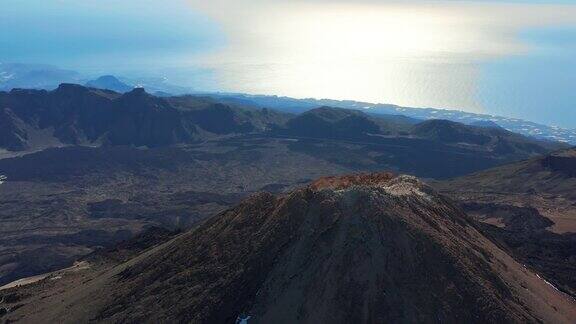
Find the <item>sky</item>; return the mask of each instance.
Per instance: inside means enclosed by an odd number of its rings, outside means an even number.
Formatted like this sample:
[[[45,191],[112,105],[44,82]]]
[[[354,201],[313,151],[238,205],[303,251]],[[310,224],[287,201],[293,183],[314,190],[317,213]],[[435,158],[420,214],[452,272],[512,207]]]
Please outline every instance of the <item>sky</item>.
[[[432,1],[416,0],[398,1],[376,0],[168,0],[162,1],[140,0],[3,0],[0,15],[0,62],[46,63],[95,75],[109,73],[127,76],[163,76],[172,83],[208,91],[224,91],[320,98],[345,99],[419,107],[445,108],[514,117],[576,129],[576,1]]]

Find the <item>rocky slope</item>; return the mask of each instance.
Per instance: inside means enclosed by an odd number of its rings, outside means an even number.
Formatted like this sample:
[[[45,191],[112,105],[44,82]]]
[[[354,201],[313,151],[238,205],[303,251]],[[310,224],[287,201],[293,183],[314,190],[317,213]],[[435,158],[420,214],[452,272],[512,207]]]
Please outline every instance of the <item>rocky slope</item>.
[[[46,150],[17,158],[0,160],[0,174],[8,178],[0,186],[0,286],[15,279],[67,267],[75,259],[100,247],[110,247],[119,241],[133,236],[150,226],[160,226],[170,229],[188,229],[200,220],[231,206],[247,195],[258,190],[277,191],[306,182],[323,175],[350,172],[347,168],[289,150],[287,141],[262,141],[258,139],[247,139],[243,141],[216,141],[181,148],[169,147],[142,149],[121,146],[93,148],[87,147],[70,147]]]
[[[472,126],[446,120],[428,120],[414,126],[411,133],[419,137],[437,140],[443,142],[458,145],[483,147],[495,153],[504,155],[522,152],[528,152],[534,154],[542,154],[547,153],[546,144],[530,141],[526,137],[519,135],[498,127]]]
[[[466,176],[438,183],[435,186],[458,201],[468,213],[482,224],[483,231],[498,241],[506,249],[515,255],[520,261],[537,269],[550,281],[566,292],[576,297],[576,210],[576,149],[568,149],[521,162],[511,164],[480,172]]]
[[[291,119],[280,132],[289,135],[336,139],[359,140],[365,139],[370,134],[396,135],[400,132],[406,132],[410,130],[411,123],[403,119],[398,119],[393,116],[388,116],[384,115],[376,117],[368,115],[358,110],[340,109],[328,107],[320,107],[303,113]]]
[[[576,191],[572,189],[576,188],[576,149],[566,149],[524,161],[510,164],[461,177],[446,183],[455,187],[468,188],[472,191],[495,192],[511,192],[520,194],[525,193],[535,193],[560,196],[576,202]]]
[[[528,322],[569,323],[576,315],[576,304],[509,256],[479,232],[468,217],[445,198],[414,178],[387,174],[367,174],[319,179],[309,186],[283,195],[259,194],[208,220],[198,227],[109,270],[98,273],[74,285],[66,278],[6,291],[23,297],[19,307],[5,315],[8,320],[74,322],[93,320],[105,322],[162,322],[229,323],[248,317],[250,323],[295,323],[456,322],[478,323],[493,322]]]

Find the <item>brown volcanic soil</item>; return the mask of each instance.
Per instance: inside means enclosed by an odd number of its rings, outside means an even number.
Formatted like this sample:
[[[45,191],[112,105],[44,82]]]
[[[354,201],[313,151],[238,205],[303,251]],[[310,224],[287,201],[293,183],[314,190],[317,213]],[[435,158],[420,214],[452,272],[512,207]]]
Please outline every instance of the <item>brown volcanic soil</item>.
[[[225,210],[253,192],[260,190],[277,191],[294,186],[326,174],[338,174],[351,171],[346,168],[302,154],[291,152],[286,146],[291,143],[282,140],[262,142],[258,139],[246,139],[241,142],[231,139],[175,148],[160,148],[145,150],[127,147],[92,148],[74,147],[45,151],[18,159],[0,160],[0,174],[7,174],[8,180],[0,185],[0,286],[21,278],[69,267],[76,259],[101,247],[108,247],[133,236],[152,226],[160,226],[170,229],[188,229],[198,221]]]
[[[373,174],[366,173],[362,174],[358,174],[338,176],[332,176],[322,177],[316,180],[310,184],[310,189],[315,190],[330,189],[337,190],[344,189],[348,187],[359,185],[378,185],[382,183],[386,183],[395,177],[395,175],[391,173],[377,173]]]
[[[94,271],[82,280],[77,276],[63,279],[60,284],[52,282],[29,286],[8,292],[33,296],[19,300],[20,306],[4,318],[27,322],[85,322],[92,320],[107,322],[161,322],[232,323],[242,314],[251,316],[249,323],[329,323],[440,322],[476,323],[495,322],[526,322],[569,323],[576,315],[576,304],[509,256],[479,232],[468,217],[446,199],[414,178],[379,175],[321,179],[308,187],[278,196],[266,193],[254,195],[237,206],[211,218],[198,227],[125,263],[103,272]]]
[[[576,149],[569,149],[521,162],[515,163],[454,179],[435,183],[435,187],[459,201],[462,207],[470,216],[483,223],[482,231],[494,239],[522,263],[538,271],[558,288],[576,297]]]

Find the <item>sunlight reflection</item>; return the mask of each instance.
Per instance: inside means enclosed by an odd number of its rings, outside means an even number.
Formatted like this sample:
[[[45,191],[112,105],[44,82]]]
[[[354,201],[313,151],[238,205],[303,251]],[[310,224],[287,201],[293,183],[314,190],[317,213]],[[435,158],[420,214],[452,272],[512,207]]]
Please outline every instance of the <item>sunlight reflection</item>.
[[[251,7],[248,1],[238,1],[228,10],[216,9],[224,2],[216,1],[217,5],[202,4],[192,1],[194,7],[208,13],[221,22],[229,38],[226,48],[202,57],[194,57],[193,62],[211,66],[217,74],[222,89],[250,93],[287,95],[297,97],[318,97],[392,103],[409,106],[455,108],[482,111],[476,85],[481,62],[505,56],[523,54],[531,49],[515,37],[520,26],[544,24],[554,20],[573,21],[565,11],[575,12],[573,6],[559,14],[558,8],[505,5],[477,5],[465,4],[440,6],[418,3],[403,5],[386,3],[362,2],[352,5],[334,1],[289,2],[284,1],[256,2]]]

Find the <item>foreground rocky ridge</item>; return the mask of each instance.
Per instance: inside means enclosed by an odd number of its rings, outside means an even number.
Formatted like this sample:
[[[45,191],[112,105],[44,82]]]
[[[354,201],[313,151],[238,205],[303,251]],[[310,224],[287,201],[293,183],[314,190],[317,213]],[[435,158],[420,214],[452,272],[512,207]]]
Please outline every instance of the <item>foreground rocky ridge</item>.
[[[574,300],[556,290],[532,272],[519,264],[479,232],[468,217],[448,200],[414,177],[379,174],[322,178],[304,188],[280,195],[263,193],[252,196],[235,207],[209,219],[198,227],[109,270],[100,273],[82,283],[46,297],[35,305],[25,304],[7,317],[29,323],[38,320],[81,322],[92,320],[107,322],[167,322],[220,323],[233,322],[241,315],[250,316],[250,323],[438,322],[569,322],[576,314]],[[42,284],[22,289],[42,295]],[[58,285],[46,284],[44,288],[56,291]]]

